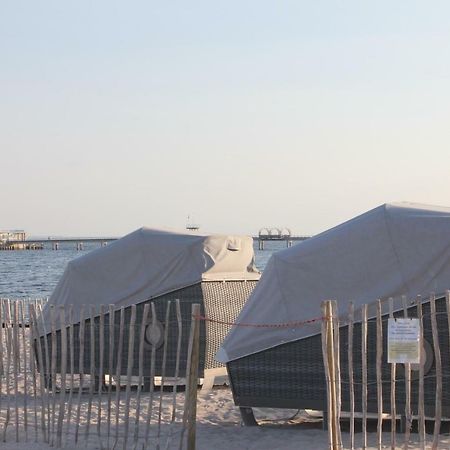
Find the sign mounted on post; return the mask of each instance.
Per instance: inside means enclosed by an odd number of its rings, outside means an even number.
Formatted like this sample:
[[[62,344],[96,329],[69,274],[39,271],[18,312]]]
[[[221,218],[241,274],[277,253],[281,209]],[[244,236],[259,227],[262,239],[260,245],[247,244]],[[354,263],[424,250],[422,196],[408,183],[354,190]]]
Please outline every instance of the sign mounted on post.
[[[420,364],[420,323],[418,318],[388,318],[388,363],[401,363]]]

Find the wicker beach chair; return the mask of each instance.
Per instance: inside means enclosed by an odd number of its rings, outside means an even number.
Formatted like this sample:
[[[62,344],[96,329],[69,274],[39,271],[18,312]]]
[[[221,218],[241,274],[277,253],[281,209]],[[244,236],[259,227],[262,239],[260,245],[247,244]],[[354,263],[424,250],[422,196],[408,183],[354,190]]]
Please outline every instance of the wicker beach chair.
[[[341,314],[347,314],[349,301],[356,309],[380,299],[415,299],[418,295],[426,299],[431,292],[444,293],[450,286],[450,208],[406,203],[382,205],[313,237],[291,248],[273,254],[267,264],[262,277],[238,318],[238,322],[258,324],[257,328],[244,328],[234,327],[226,337],[217,354],[218,359],[227,364],[236,404],[244,408],[254,406],[325,409],[326,395],[320,332],[321,312],[320,305],[323,300],[336,300]],[[368,364],[374,369],[369,375],[369,412],[376,408],[374,359],[376,337],[372,321],[369,325]],[[356,405],[361,399],[361,339],[356,332],[354,356]],[[427,412],[434,408],[435,382],[432,364],[426,377]],[[443,314],[438,317],[442,353],[448,359],[448,325]],[[425,301],[425,339],[430,342],[429,306]],[[343,327],[341,337],[342,367],[345,366],[346,331]],[[343,384],[342,408],[348,408],[348,385]],[[404,401],[404,388],[400,381],[397,389],[399,402]],[[384,384],[384,401],[389,404],[389,387]],[[450,385],[448,374],[444,374],[446,396]],[[446,302],[441,297],[436,306],[442,310]],[[389,369],[387,363],[382,367],[385,381]],[[418,387],[414,381],[411,394],[416,396]],[[449,403],[445,397],[445,413],[449,414]],[[400,380],[403,373],[400,367],[398,374]],[[398,305],[393,310],[399,310],[403,307]]]
[[[247,423],[252,423],[251,407],[261,407],[327,410],[327,394],[322,354],[321,335],[316,335],[285,344],[228,362],[227,366],[235,403],[242,408]],[[422,306],[426,358],[424,364],[425,416],[434,417],[436,396],[436,373],[434,357],[430,310],[430,305],[427,300]],[[444,417],[450,417],[450,378],[447,371],[450,365],[449,328],[445,297],[441,297],[436,300],[437,322],[439,333],[439,343],[444,369],[442,403],[442,413]],[[368,397],[367,411],[374,413],[378,412],[377,399],[376,366],[376,323],[374,319],[368,321],[367,367],[368,371]],[[353,337],[353,384],[355,395],[355,412],[362,412],[362,376],[361,323],[355,323]],[[342,389],[342,411],[350,411],[350,404],[348,362],[348,326],[340,328],[340,349]],[[405,372],[403,364],[397,364],[396,407],[399,414],[403,414],[405,407]],[[391,365],[387,363],[385,357],[382,366],[383,394],[383,407],[386,413],[391,409],[390,388]],[[413,415],[418,413],[418,395],[419,389],[418,368],[411,371],[411,410]],[[386,355],[387,341],[387,315],[383,315],[383,348]],[[417,317],[417,307],[408,307],[408,317]],[[404,310],[394,313],[394,317],[403,317]]]
[[[202,314],[209,317],[234,322],[242,307],[256,285],[256,280],[211,281],[202,282],[152,299],[136,305],[136,323],[134,328],[135,344],[133,348],[133,363],[132,376],[138,376],[139,341],[144,305],[152,301],[155,305],[157,321],[162,331],[165,327],[166,309],[170,300],[169,322],[165,376],[175,377],[178,334],[176,310],[176,301],[179,300],[182,319],[181,353],[179,369],[179,377],[185,377],[189,334],[191,319],[191,304],[200,303]],[[231,326],[212,322],[200,321],[200,361],[199,376],[203,378],[208,370],[226,367],[213,358]],[[117,352],[119,341],[120,310],[116,310],[114,320],[113,371],[110,375],[108,365],[110,348],[108,344],[110,339],[109,314],[104,315],[104,342],[106,343],[103,354],[103,374],[116,376],[117,372]],[[86,319],[84,329],[83,374],[89,374],[91,370],[91,338],[90,319]],[[75,323],[73,332],[74,362],[75,373],[80,373],[80,323]],[[101,357],[99,348],[100,336],[99,316],[94,318],[95,351],[94,358],[95,374],[99,374]],[[127,375],[129,327],[125,327],[119,372],[123,375]],[[164,345],[164,340],[160,340],[156,345],[155,376],[161,376]],[[144,372],[147,377],[150,372],[150,366],[152,343],[148,340],[146,331],[144,350]],[[57,355],[56,372],[61,373],[61,330],[57,330]],[[46,334],[41,337],[42,350],[47,344],[49,355],[52,351],[52,337],[48,329]],[[124,324],[130,323],[131,307],[126,307]],[[70,354],[67,355],[66,367],[71,367]],[[70,342],[70,329],[66,328],[67,342]],[[147,327],[151,327],[151,320],[149,316]],[[45,367],[44,371],[49,374],[50,368]]]
[[[50,356],[52,351],[51,310],[57,311],[58,304],[66,306],[66,320],[71,304],[75,317],[73,331],[66,326],[67,341],[74,351],[73,356],[68,351],[66,367],[73,367],[75,373],[116,376],[127,374],[129,356],[130,320],[132,305],[136,305],[136,314],[131,372],[132,376],[139,376],[139,350],[144,304],[154,302],[157,326],[154,330],[150,313],[145,324],[143,366],[144,376],[149,380],[152,348],[156,349],[154,376],[185,377],[192,304],[199,303],[203,315],[233,323],[259,279],[259,272],[255,269],[252,239],[244,236],[214,236],[160,232],[147,229],[141,229],[103,249],[74,261],[60,281],[43,313],[43,323],[46,329],[41,328],[41,349],[46,349]],[[202,320],[200,326],[200,360],[199,377],[208,377],[212,374],[226,373],[225,366],[215,361],[214,356],[231,326]],[[61,372],[61,327],[58,322],[56,328],[56,374]],[[182,322],[180,362],[177,375],[177,349],[179,332],[176,307],[179,301]],[[110,330],[108,303],[114,303],[114,329]],[[125,310],[123,339],[119,339],[121,307]],[[48,377],[52,368],[45,357],[40,365]],[[147,255],[135,255],[141,246],[157,255],[153,258]],[[126,275],[122,275],[121,268],[126,263],[128,257],[131,261],[132,267],[126,266]],[[106,312],[100,325],[100,304]],[[80,344],[80,329],[84,328],[82,352]],[[167,325],[166,314],[169,301],[171,305]],[[81,322],[81,304],[86,304]],[[119,290],[122,296],[110,299]],[[166,364],[163,370],[163,357],[166,351]],[[103,352],[99,351],[102,334]],[[113,357],[110,370],[110,351]],[[114,337],[110,346],[111,331]],[[116,266],[115,271],[110,269],[111,265]],[[154,296],[152,292],[164,292]],[[146,300],[140,300],[147,294]],[[82,283],[86,280],[87,287]]]

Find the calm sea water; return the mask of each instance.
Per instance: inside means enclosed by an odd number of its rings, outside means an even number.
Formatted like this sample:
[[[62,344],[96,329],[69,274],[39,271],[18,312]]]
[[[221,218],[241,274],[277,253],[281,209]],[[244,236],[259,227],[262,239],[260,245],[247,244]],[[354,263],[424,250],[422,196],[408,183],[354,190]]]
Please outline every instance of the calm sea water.
[[[74,242],[70,244],[62,244],[59,250],[55,251],[48,249],[32,251],[0,251],[0,298],[44,298],[50,296],[69,261],[95,249],[99,249],[99,244],[85,244],[83,251],[76,251]],[[272,253],[285,248],[285,242],[266,242],[266,247],[264,251],[259,251],[255,241],[256,264],[259,270],[263,271]]]

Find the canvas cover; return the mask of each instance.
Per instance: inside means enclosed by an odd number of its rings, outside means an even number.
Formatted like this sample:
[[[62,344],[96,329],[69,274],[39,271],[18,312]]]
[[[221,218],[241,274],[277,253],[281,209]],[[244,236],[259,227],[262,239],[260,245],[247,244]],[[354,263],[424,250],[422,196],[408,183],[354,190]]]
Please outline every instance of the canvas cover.
[[[79,308],[82,304],[89,305],[114,304],[117,308],[130,306],[163,294],[204,281],[213,280],[249,280],[259,279],[259,273],[254,264],[253,239],[247,236],[209,235],[187,232],[182,233],[144,228],[135,231],[105,247],[92,251],[85,255],[70,261],[49,300],[48,305],[74,305],[74,321],[79,321]],[[44,316],[47,323],[49,317],[49,308],[45,307]]]
[[[410,299],[420,295],[428,297],[431,292],[441,293],[450,288],[450,208],[404,203],[383,205],[290,248],[276,253],[271,257],[258,284],[239,315],[237,322],[251,324],[289,323],[320,318],[322,300],[338,300],[339,311],[347,313],[348,301],[354,301],[355,307],[381,299],[405,295]],[[226,362],[320,332],[320,320],[314,323],[289,328],[233,327],[225,339],[215,358],[222,362]]]

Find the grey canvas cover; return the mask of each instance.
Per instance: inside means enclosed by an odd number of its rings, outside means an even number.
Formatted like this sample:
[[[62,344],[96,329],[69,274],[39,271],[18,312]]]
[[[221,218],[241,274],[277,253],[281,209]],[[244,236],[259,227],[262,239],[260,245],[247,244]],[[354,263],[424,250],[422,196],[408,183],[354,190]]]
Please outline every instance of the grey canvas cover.
[[[201,281],[216,280],[258,280],[260,275],[254,264],[253,239],[247,236],[209,235],[198,233],[158,230],[143,227],[108,245],[69,262],[49,300],[48,305],[74,305],[74,320],[79,321],[79,308],[82,304],[99,305],[114,304],[117,308],[129,306],[172,291],[196,284]],[[48,320],[48,306],[44,310],[44,318]]]
[[[443,292],[450,287],[450,208],[404,203],[383,205],[292,247],[272,255],[258,284],[239,315],[237,322],[253,324],[280,324],[313,320],[321,316],[320,302],[331,299],[339,301],[339,311],[347,311],[348,302],[353,301],[356,307],[376,300],[405,295],[411,299],[418,295],[428,296],[432,291],[438,293]],[[225,339],[216,356],[220,362],[226,362],[320,332],[320,320],[313,323],[289,328],[233,327]]]

